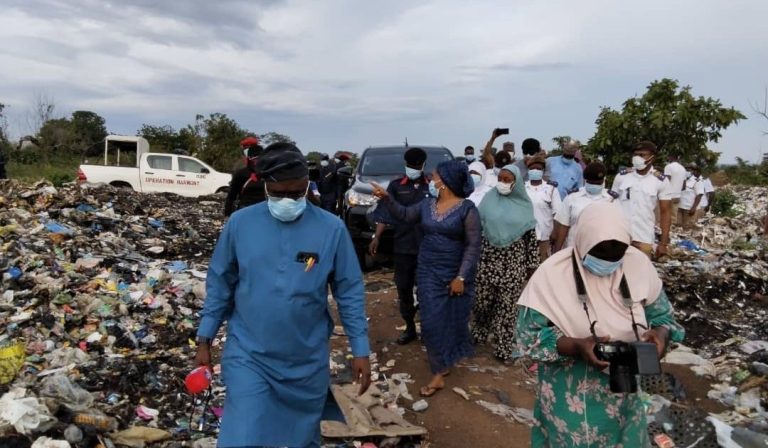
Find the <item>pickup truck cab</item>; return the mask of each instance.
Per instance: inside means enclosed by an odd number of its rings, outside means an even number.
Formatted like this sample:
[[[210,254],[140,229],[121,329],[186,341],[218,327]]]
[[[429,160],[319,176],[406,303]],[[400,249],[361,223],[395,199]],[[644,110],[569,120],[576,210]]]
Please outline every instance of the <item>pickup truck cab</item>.
[[[194,197],[213,194],[227,190],[231,180],[231,174],[217,172],[205,163],[193,157],[184,155],[149,152],[149,144],[144,138],[140,137],[110,135],[105,139],[103,164],[92,164],[87,160],[79,167],[78,178],[80,182],[109,184],[116,187],[130,188],[135,191],[147,193],[173,193],[183,196]],[[90,152],[86,156],[94,153]]]
[[[376,225],[369,211],[377,201],[373,194],[372,181],[386,188],[390,182],[403,176],[405,171],[404,155],[410,146],[399,146],[375,147],[367,148],[362,154],[354,172],[349,171],[349,188],[344,197],[342,217],[352,237],[362,269],[371,269],[378,260],[368,254],[368,246],[375,232]],[[454,156],[450,150],[444,147],[410,145],[424,149],[428,156],[424,171],[429,177],[438,164],[445,161],[453,160]],[[377,258],[388,257],[392,252],[392,231],[387,229],[380,240]]]

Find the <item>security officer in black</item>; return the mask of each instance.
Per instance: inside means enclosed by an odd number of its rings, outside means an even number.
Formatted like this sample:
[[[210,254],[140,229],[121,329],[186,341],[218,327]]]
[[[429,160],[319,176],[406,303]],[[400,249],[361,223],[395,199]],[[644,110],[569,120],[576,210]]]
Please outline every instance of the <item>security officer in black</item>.
[[[320,162],[320,176],[317,183],[322,208],[332,213],[337,214],[338,185],[338,181],[336,172],[337,168],[335,163],[329,160],[329,156],[325,153]]]
[[[418,224],[398,224],[394,226],[394,242],[393,247],[395,279],[400,307],[400,313],[406,324],[406,330],[398,337],[397,344],[404,345],[418,338],[415,323],[416,310],[413,292],[416,285],[416,275],[418,252],[421,241],[421,232]],[[429,180],[424,173],[424,167],[427,156],[426,152],[419,148],[411,148],[405,153],[406,175],[389,183],[387,190],[391,198],[404,206],[410,206],[420,202],[429,196]],[[380,237],[386,227],[384,224],[377,224],[374,240],[370,243],[369,250],[372,255],[377,252]]]
[[[249,137],[241,141],[241,146],[245,160],[245,167],[235,171],[232,176],[228,194],[225,203],[224,215],[228,217],[237,210],[266,200],[264,185],[264,181],[260,179],[256,172],[256,162],[263,153],[264,149],[260,145],[258,140],[253,137]]]

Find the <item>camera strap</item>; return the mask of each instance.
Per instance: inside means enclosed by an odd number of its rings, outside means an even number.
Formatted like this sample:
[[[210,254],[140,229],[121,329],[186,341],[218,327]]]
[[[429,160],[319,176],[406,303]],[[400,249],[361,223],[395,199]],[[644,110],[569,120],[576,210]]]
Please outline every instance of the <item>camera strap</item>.
[[[581,274],[579,268],[578,262],[575,256],[575,249],[571,256],[578,299],[581,303],[586,314],[590,325],[590,331],[594,339],[597,340],[597,336],[595,330],[595,326],[598,320],[592,321],[588,308],[589,297]],[[640,341],[638,327],[648,329],[644,325],[636,323],[635,317],[633,311],[633,303],[630,290],[625,276],[623,273],[619,287],[622,297],[622,301],[625,307],[629,310],[632,322],[632,328],[637,340]]]

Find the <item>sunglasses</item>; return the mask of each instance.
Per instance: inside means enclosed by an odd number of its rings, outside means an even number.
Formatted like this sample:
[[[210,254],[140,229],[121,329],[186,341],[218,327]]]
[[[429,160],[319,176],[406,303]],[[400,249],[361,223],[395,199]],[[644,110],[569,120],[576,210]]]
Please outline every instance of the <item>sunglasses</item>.
[[[309,184],[307,184],[306,188],[302,190],[292,190],[276,192],[271,192],[265,183],[265,192],[268,198],[283,199],[288,199],[297,200],[302,198],[306,196],[309,188]]]

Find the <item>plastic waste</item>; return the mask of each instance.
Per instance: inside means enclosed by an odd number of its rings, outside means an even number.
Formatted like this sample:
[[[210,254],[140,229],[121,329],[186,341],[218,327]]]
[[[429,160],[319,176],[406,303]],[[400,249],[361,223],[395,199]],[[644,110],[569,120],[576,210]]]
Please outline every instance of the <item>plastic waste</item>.
[[[72,444],[76,444],[80,443],[83,439],[83,433],[81,429],[75,425],[69,425],[64,431],[64,438]]]
[[[6,384],[12,381],[17,375],[24,363],[25,357],[25,348],[23,343],[17,342],[9,342],[4,346],[0,346],[0,384]]]
[[[18,267],[14,266],[10,268],[6,271],[6,272],[10,279],[15,280],[19,279],[23,274],[23,271]]]
[[[412,407],[413,411],[418,412],[422,412],[428,409],[429,405],[427,401],[422,399],[413,403]]]
[[[735,442],[732,438],[733,427],[711,416],[710,416],[705,419],[710,422],[715,428],[716,433],[717,441],[720,447],[725,448],[743,448],[739,444]]]
[[[74,231],[68,227],[59,223],[55,221],[48,221],[45,225],[45,229],[51,233],[56,234],[61,234],[70,236],[74,234]]]
[[[166,431],[160,429],[140,426],[134,426],[122,431],[111,434],[110,435],[111,440],[116,444],[134,448],[142,448],[149,444],[170,439],[173,435]]]
[[[0,399],[0,422],[12,426],[19,433],[27,435],[39,432],[44,432],[51,428],[56,423],[56,419],[51,415],[47,407],[34,397],[26,397],[26,389],[16,388],[4,394]]]
[[[731,434],[733,442],[734,442],[743,448],[764,448],[768,446],[768,435],[758,433],[742,427],[734,427]]]
[[[71,448],[69,441],[56,440],[45,436],[39,438],[32,444],[30,448]]]
[[[513,407],[502,404],[491,403],[483,400],[475,402],[482,407],[496,415],[506,418],[507,420],[514,421],[525,424],[532,427],[536,422],[532,410],[518,407]]]
[[[85,410],[91,407],[94,400],[91,394],[70,380],[67,376],[61,374],[57,374],[45,378],[42,383],[40,394],[42,396],[53,398],[70,408],[74,410]]]

